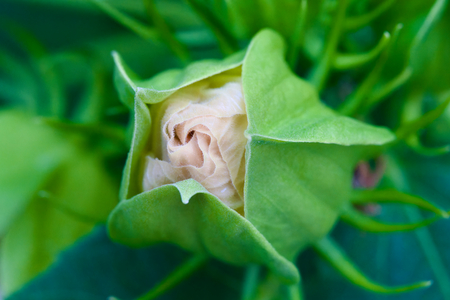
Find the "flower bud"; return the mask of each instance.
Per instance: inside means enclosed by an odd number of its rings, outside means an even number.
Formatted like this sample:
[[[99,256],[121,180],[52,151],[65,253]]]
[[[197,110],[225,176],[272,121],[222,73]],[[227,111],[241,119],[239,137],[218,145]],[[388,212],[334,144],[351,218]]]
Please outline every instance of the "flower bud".
[[[164,110],[160,126],[155,126],[160,131],[153,134],[159,135],[161,150],[156,149],[155,153],[161,153],[161,157],[157,158],[146,154],[143,181],[143,190],[150,190],[163,185],[173,183],[191,178],[199,182],[210,192],[231,208],[236,209],[243,205],[244,167],[245,160],[244,155],[247,140],[244,133],[248,125],[242,87],[241,78],[237,76],[219,75],[213,78],[182,88],[165,100],[160,109]]]

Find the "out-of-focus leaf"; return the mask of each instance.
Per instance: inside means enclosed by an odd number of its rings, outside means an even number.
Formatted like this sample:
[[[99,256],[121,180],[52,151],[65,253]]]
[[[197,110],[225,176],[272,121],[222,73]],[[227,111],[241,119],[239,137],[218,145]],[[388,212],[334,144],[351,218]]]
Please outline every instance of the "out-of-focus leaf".
[[[53,265],[21,289],[7,298],[7,300],[104,300],[113,295],[122,300],[132,300],[145,293],[154,287],[187,258],[188,254],[179,248],[164,244],[156,245],[150,248],[134,249],[111,242],[104,227],[97,227],[89,234],[61,253]],[[158,298],[162,300],[179,299],[217,299],[222,300],[239,298],[240,286],[240,281],[242,277],[242,270],[211,260],[207,265],[196,272],[189,278]]]
[[[0,138],[2,146],[0,158],[0,211],[1,215],[0,222],[0,235],[4,236],[6,232],[14,221],[25,209],[29,202],[44,185],[63,158],[64,147],[61,147],[60,137],[49,128],[39,126],[37,121],[27,120],[28,115],[17,111],[2,111],[0,114]]]
[[[1,142],[2,146],[1,165],[0,196],[1,232],[4,237],[1,247],[1,281],[3,290],[7,294],[15,290],[42,271],[54,261],[56,254],[87,232],[98,222],[105,221],[109,213],[117,202],[117,187],[106,171],[100,156],[97,152],[88,152],[80,135],[55,129],[23,113],[15,111],[2,111],[0,117]]]

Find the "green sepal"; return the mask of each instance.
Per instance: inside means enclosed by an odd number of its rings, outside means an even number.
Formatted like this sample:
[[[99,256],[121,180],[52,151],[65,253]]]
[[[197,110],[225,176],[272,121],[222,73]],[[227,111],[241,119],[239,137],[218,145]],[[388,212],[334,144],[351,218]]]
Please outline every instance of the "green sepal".
[[[247,52],[243,67],[243,85],[249,123],[246,133],[249,139],[246,152],[245,216],[283,255],[291,259],[304,247],[320,239],[330,231],[342,209],[349,198],[354,167],[358,161],[380,150],[378,146],[391,142],[396,138],[388,129],[371,126],[338,114],[321,103],[314,87],[292,73],[284,59],[285,45],[280,36],[271,30],[264,30],[254,38]]]
[[[115,240],[136,247],[141,247],[160,242],[174,243],[188,250],[218,257],[229,263],[240,265],[251,263],[261,264],[266,266],[276,275],[288,284],[296,283],[299,279],[299,275],[295,266],[279,254],[272,246],[250,222],[209,193],[195,180],[190,179],[173,184],[167,185],[139,194],[128,200],[121,202],[111,214],[109,220],[109,234]]]
[[[121,101],[130,108],[132,109],[135,97],[140,98],[144,103],[151,104],[159,103],[164,100],[179,89],[201,80],[221,73],[225,71],[233,69],[241,65],[245,52],[239,52],[223,60],[213,60],[213,59],[194,62],[184,69],[174,69],[163,72],[148,80],[140,80],[136,74],[128,67],[117,52],[113,52],[113,57],[116,65],[115,74],[115,85],[120,97]]]
[[[335,144],[344,145],[382,145],[394,140],[395,136],[386,128],[376,127],[362,123],[354,119],[340,115],[320,102],[317,90],[310,84],[297,76],[291,71],[284,58],[286,48],[283,39],[274,31],[267,29],[257,34],[250,45],[245,58],[242,71],[244,94],[248,117],[249,125],[246,133],[248,137],[274,141]]]
[[[292,73],[284,59],[285,43],[277,33],[271,30],[264,30],[255,36],[246,52],[238,53],[222,61],[210,60],[193,63],[184,70],[168,70],[148,80],[138,80],[127,75],[126,67],[116,54],[116,83],[120,94],[129,96],[121,101],[127,103],[133,101],[133,115],[134,133],[122,181],[121,196],[122,201],[114,211],[108,222],[112,239],[139,247],[163,241],[174,243],[195,252],[207,253],[222,260],[237,264],[259,263],[266,266],[280,278],[292,282],[298,279],[291,262],[302,248],[320,239],[329,232],[350,196],[353,168],[358,161],[379,151],[381,146],[394,140],[395,136],[387,129],[368,125],[338,114],[321,103],[315,88]],[[159,115],[151,111],[162,106],[155,106],[182,87],[224,72],[239,73],[241,64],[243,86],[249,124],[246,135],[249,141],[246,149],[245,218],[222,204],[220,200],[198,187],[194,193],[181,192],[179,184],[168,185],[142,193],[142,158],[156,146],[151,144],[153,130],[150,125],[159,126]]]

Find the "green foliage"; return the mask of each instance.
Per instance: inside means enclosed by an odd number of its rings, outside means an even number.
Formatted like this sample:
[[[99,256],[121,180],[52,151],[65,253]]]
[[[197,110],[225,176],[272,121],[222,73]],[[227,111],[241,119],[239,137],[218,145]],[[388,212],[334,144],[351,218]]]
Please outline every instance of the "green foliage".
[[[250,222],[226,206],[214,196],[208,193],[199,183],[191,179],[171,185],[162,186],[151,191],[142,193],[128,200],[122,201],[112,214],[108,222],[110,235],[113,239],[125,244],[137,247],[147,246],[159,242],[167,242],[174,243],[185,249],[198,253],[211,255],[229,263],[238,264],[254,263],[266,265],[275,274],[288,283],[296,283],[299,279],[297,270],[291,263],[281,256],[275,250]]]
[[[237,67],[236,59],[243,56],[232,57],[222,62],[208,61],[198,62],[190,66],[184,71],[168,71],[146,81],[133,81],[134,75],[128,76],[120,58],[116,55],[117,70],[116,81],[123,101],[129,104],[135,91],[134,135],[122,186],[122,202],[114,211],[109,220],[110,233],[113,239],[135,246],[142,246],[161,241],[172,242],[192,251],[209,254],[228,262],[238,264],[257,263],[265,265],[283,280],[295,283],[297,275],[292,265],[279,255],[277,251],[292,261],[299,251],[307,245],[321,238],[331,229],[343,206],[348,200],[351,187],[352,170],[357,161],[369,153],[376,151],[376,147],[363,147],[367,145],[381,145],[393,140],[394,136],[388,130],[370,126],[336,114],[319,102],[318,97],[311,86],[293,74],[283,59],[284,47],[282,39],[273,31],[265,30],[256,36],[247,50],[242,68],[243,86],[249,121],[249,127],[246,132],[249,140],[246,157],[245,218],[226,207],[215,197],[205,192],[197,182],[164,186],[142,194],[138,185],[142,152],[151,147],[151,125],[149,108],[145,103],[154,104],[162,101],[177,90],[194,82]],[[270,184],[274,178],[280,178],[281,193]],[[325,188],[317,179],[328,176],[328,184]],[[288,240],[279,238],[279,230],[292,237]],[[189,188],[192,192],[185,191],[185,186]],[[269,225],[265,220],[272,220]]]
[[[6,145],[1,154],[0,210],[5,216],[1,222],[2,248],[2,285],[6,293],[13,291],[45,269],[54,261],[58,252],[74,242],[78,238],[91,230],[96,223],[104,222],[117,201],[117,189],[114,182],[106,172],[98,154],[87,151],[79,134],[66,134],[45,124],[38,118],[33,118],[19,111],[10,110],[1,112],[0,116],[1,144]]]
[[[379,293],[396,294],[385,299],[450,299],[447,243],[448,221],[431,222],[448,217],[449,115],[448,37],[449,7],[446,0],[325,1],[271,0],[238,1],[208,0],[145,0],[141,1],[95,0],[86,1],[10,0],[0,3],[0,104],[6,108],[0,112],[0,218],[1,272],[0,283],[6,295],[18,290],[10,299],[103,299],[113,296],[123,300],[156,298],[238,299],[242,285],[242,300],[279,299],[381,299],[375,294],[364,292],[342,280],[342,275],[358,286]],[[157,134],[165,99],[181,88],[223,73],[242,76],[248,119],[246,157],[245,212],[236,213],[192,179],[143,192],[140,185],[142,157],[160,147]],[[386,173],[379,188],[371,177],[361,190],[351,191],[362,175],[381,179],[383,171],[377,158],[375,175],[353,171],[358,162],[381,154],[387,156]],[[101,228],[77,243],[96,224],[108,219],[108,229],[112,239],[136,247],[154,246],[148,249],[131,249],[110,242]],[[434,286],[404,295],[397,293],[428,285],[426,280],[409,286],[404,284],[433,278]],[[153,243],[170,242],[197,254],[190,260],[182,250]],[[236,265],[250,265],[244,278],[242,269],[219,264],[214,258]],[[306,248],[311,245],[329,262],[327,266]],[[114,82],[123,105],[117,103],[112,78],[115,64]],[[392,235],[374,233],[415,230],[411,232]],[[124,168],[120,193],[118,193],[119,172]],[[323,104],[321,99],[339,110],[340,114]],[[221,53],[233,55],[222,60]]]

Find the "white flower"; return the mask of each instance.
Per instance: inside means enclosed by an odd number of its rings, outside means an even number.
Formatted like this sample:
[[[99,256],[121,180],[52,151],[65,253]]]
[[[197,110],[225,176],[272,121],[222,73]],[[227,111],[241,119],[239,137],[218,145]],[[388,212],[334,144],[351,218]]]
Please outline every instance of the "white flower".
[[[248,125],[241,81],[241,77],[226,75],[219,75],[181,89],[164,101],[159,108],[160,114],[164,114],[161,119],[161,126],[155,126],[160,133],[153,132],[163,149],[154,149],[154,152],[159,154],[160,159],[153,157],[149,155],[145,157],[145,166],[143,182],[143,190],[149,190],[167,184],[191,178],[196,180],[228,206],[234,209],[243,206],[243,193],[245,166],[245,146],[247,142],[244,133]]]

